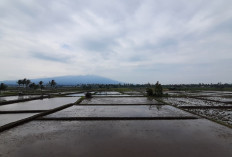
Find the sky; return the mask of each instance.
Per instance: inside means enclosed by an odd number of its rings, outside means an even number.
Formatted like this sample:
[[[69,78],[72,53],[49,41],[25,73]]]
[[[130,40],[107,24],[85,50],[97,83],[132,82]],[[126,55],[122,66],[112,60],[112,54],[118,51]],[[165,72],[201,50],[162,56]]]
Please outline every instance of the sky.
[[[159,80],[162,84],[201,83],[232,83],[232,0],[226,0],[125,0],[0,0],[0,80],[11,80],[25,78],[37,78],[70,75],[97,75],[110,78],[118,81],[134,83],[154,83]]]

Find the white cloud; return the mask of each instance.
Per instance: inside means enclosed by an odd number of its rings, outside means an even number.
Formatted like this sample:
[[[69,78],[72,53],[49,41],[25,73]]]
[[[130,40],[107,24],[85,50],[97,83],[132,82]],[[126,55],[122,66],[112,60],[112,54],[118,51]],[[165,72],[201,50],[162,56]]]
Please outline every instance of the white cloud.
[[[232,60],[232,6],[232,1],[228,0],[202,0],[187,1],[179,0],[175,1],[169,0],[139,0],[117,1],[119,0],[105,1],[101,0],[97,1],[91,0],[83,1],[61,0],[52,0],[48,1],[44,0],[37,1],[15,0],[2,0],[0,3],[0,71],[4,73],[0,76],[0,80],[13,79],[18,79],[22,77],[33,78],[37,77],[67,75],[92,74],[99,74],[103,76],[110,77],[121,81],[138,83],[153,82],[159,80],[167,83],[184,82],[188,83],[209,82],[231,82],[232,70],[228,70],[232,65],[228,60]],[[218,70],[227,67],[228,69]]]

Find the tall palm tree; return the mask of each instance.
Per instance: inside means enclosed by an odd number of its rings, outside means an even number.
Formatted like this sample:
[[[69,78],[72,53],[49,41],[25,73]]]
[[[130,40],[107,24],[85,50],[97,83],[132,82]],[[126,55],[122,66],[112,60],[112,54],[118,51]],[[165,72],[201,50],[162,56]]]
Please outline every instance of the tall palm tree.
[[[26,84],[27,79],[25,78],[22,80],[22,84],[24,88],[24,84],[25,86]]]
[[[56,88],[54,87],[58,84],[54,81],[56,80],[51,80],[53,81],[49,81],[49,85],[53,88]]]
[[[26,81],[26,91],[28,87],[31,82],[28,78]]]
[[[22,80],[18,80],[17,82],[19,89],[22,83]]]
[[[39,81],[39,85],[42,93],[43,84],[43,81]]]

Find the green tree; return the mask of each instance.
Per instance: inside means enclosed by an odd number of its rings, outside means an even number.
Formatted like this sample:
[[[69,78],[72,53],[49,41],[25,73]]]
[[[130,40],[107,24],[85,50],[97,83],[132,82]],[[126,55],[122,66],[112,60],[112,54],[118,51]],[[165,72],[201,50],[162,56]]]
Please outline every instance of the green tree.
[[[27,80],[25,77],[22,81],[23,88],[26,84]]]
[[[43,88],[44,88],[43,83],[43,82],[44,81],[39,81],[39,86],[41,90],[41,93]]]
[[[155,85],[155,91],[154,96],[162,96],[163,94],[163,89],[160,83],[159,82],[158,80],[157,83]]]
[[[26,84],[26,88],[28,88],[28,87],[31,82],[28,78],[25,83]]]
[[[153,96],[153,90],[151,88],[147,88],[146,90],[147,96]]]
[[[23,83],[22,80],[18,80],[17,82],[19,89],[20,87]]]
[[[32,83],[29,85],[29,89],[30,88],[34,90],[38,89],[39,87],[40,86],[34,83]]]

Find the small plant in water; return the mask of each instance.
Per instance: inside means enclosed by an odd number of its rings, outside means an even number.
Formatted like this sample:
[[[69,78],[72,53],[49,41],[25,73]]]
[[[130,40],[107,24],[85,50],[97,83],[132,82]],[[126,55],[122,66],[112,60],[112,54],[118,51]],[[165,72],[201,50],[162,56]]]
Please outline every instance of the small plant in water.
[[[85,95],[86,98],[92,98],[92,94],[89,92],[88,91]]]

